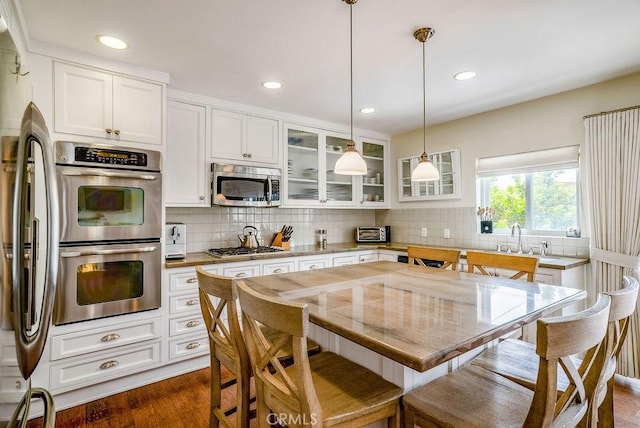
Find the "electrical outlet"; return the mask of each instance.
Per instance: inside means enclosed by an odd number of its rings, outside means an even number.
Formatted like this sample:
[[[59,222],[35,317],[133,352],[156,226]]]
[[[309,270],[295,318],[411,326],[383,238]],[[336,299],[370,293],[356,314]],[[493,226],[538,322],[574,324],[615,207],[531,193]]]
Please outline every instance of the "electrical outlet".
[[[446,228],[443,231],[443,236],[445,239],[449,239],[450,237],[450,229]]]
[[[427,237],[427,229],[426,227],[422,227],[421,230],[421,237]]]

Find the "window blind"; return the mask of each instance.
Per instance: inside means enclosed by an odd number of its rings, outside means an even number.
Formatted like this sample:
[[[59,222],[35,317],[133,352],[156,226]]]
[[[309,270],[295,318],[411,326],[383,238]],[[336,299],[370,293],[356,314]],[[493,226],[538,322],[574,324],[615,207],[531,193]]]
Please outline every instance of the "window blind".
[[[477,160],[476,170],[478,177],[487,177],[503,175],[517,174],[578,167],[579,151],[579,146],[566,146],[557,148],[514,154],[491,157],[481,158]]]

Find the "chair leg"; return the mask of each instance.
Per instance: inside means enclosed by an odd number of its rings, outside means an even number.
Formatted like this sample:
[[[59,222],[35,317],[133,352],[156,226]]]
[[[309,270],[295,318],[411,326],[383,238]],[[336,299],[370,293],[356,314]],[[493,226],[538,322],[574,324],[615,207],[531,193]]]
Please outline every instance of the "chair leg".
[[[220,423],[217,415],[216,409],[220,409],[221,405],[221,364],[217,359],[212,357],[210,367],[211,376],[210,385],[210,428],[218,428]]]
[[[393,416],[389,417],[387,422],[388,428],[401,428],[401,416],[402,414],[400,408],[400,403],[396,404],[395,413]]]
[[[237,400],[236,404],[238,413],[237,416],[238,426],[242,428],[249,428],[250,420],[250,375],[249,371],[241,369],[237,376],[236,396]]]
[[[605,427],[614,427],[614,409],[613,396],[614,380],[613,375],[607,382],[607,389],[605,397],[603,401],[598,409],[598,426]]]
[[[261,398],[263,395],[262,387],[256,378],[255,384],[256,392],[256,414],[257,424],[258,428],[263,428],[272,427],[275,420],[270,414],[271,412],[264,402]]]

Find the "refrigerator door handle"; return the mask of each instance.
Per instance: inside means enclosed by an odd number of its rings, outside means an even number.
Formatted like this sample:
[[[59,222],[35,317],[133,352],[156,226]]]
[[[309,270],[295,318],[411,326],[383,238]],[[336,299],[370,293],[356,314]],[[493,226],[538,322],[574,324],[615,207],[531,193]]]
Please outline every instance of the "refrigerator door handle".
[[[13,237],[12,259],[14,323],[15,341],[19,368],[24,378],[29,378],[40,360],[46,341],[52,315],[58,269],[59,214],[55,173],[55,165],[48,130],[42,115],[34,103],[30,103],[23,117],[20,136],[18,143],[13,211]],[[40,316],[35,329],[30,328],[30,309],[31,303],[25,294],[28,290],[29,286],[25,277],[24,260],[22,256],[25,252],[25,234],[27,205],[28,201],[27,188],[28,175],[26,174],[31,145],[38,146],[42,155],[47,217],[46,223],[47,237],[46,259]],[[37,259],[36,248],[32,246],[31,260]]]

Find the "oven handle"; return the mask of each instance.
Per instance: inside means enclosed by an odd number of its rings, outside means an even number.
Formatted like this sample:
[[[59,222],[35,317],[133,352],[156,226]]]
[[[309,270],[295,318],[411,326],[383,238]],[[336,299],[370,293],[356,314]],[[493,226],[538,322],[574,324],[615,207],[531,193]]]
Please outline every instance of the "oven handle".
[[[136,179],[153,181],[158,179],[160,175],[153,175],[141,173],[142,174],[137,174],[129,172],[103,171],[88,170],[76,169],[65,169],[60,171],[61,174],[65,176],[86,176],[109,177],[131,179]]]
[[[60,252],[60,257],[68,258],[75,257],[98,255],[103,255],[126,254],[136,253],[153,252],[158,248],[155,246],[147,246],[145,247],[140,247],[124,249],[113,249],[97,250],[75,251],[66,251]]]

